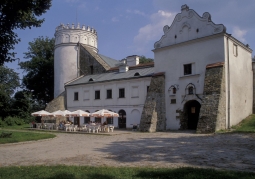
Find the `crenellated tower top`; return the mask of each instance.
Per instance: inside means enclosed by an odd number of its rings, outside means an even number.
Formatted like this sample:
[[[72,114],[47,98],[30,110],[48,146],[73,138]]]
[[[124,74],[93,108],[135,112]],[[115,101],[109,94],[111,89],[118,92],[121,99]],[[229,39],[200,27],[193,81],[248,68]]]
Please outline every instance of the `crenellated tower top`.
[[[91,48],[95,51],[97,52],[97,33],[95,29],[88,26],[87,27],[84,25],[80,26],[79,22],[76,26],[74,23],[71,25],[67,24],[65,25],[61,23],[60,25],[56,27],[55,34],[55,48],[59,46],[59,45],[74,44],[74,43],[77,44],[78,42],[87,46]]]

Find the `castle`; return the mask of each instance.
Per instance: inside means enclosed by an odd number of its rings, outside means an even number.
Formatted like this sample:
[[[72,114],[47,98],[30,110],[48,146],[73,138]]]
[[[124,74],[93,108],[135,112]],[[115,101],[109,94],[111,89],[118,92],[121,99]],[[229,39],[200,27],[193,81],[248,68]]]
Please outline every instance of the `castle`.
[[[163,26],[163,36],[154,45],[154,63],[139,64],[139,56],[135,55],[128,56],[125,60],[118,61],[98,53],[97,44],[97,32],[93,29],[83,26],[71,26],[62,24],[56,28],[55,37],[54,70],[55,80],[54,93],[55,99],[47,106],[46,110],[51,112],[60,109],[73,111],[78,109],[93,112],[104,108],[119,113],[120,118],[106,118],[107,122],[118,128],[130,128],[134,124],[140,124],[140,130],[152,132],[159,131],[185,129],[192,129],[200,133],[210,133],[218,130],[230,128],[252,113],[253,97],[252,51],[249,47],[227,33],[225,25],[213,23],[210,15],[207,11],[201,16],[184,4],[170,26]],[[74,119],[74,123],[79,125],[89,122],[89,118],[80,117]],[[95,118],[95,122],[102,122],[102,118]]]

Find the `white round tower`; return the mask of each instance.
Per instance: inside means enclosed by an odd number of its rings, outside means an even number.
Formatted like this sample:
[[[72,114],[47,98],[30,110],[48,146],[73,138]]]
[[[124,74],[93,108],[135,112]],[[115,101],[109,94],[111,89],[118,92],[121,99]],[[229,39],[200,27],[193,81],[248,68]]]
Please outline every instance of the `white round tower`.
[[[78,42],[87,46],[97,52],[97,34],[94,28],[86,27],[84,24],[81,28],[78,22],[76,28],[74,24],[70,25],[72,26],[61,24],[56,28],[55,37],[54,63],[54,98],[56,97],[64,91],[64,85],[65,83],[78,77],[77,67],[78,63]]]

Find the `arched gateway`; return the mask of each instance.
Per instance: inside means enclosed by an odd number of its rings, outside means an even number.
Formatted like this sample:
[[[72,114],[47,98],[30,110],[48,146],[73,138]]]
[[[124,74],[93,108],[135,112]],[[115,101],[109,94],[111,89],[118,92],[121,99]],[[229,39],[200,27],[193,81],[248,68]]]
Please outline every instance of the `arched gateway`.
[[[186,102],[184,106],[184,111],[186,123],[186,124],[185,128],[183,125],[184,129],[190,129],[195,130],[197,129],[197,125],[198,123],[200,110],[201,106],[199,102],[195,100],[191,100],[187,102]]]

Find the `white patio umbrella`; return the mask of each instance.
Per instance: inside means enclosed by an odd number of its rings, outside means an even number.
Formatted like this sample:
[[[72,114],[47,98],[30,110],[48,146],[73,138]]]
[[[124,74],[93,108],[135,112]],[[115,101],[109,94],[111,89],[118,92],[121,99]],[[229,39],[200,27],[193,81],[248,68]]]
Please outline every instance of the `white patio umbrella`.
[[[77,110],[72,112],[70,112],[72,113],[68,115],[70,116],[77,117],[81,116],[88,117],[90,116],[90,113],[86,112],[82,110]]]
[[[70,113],[71,115],[71,112],[67,110],[63,111],[59,110],[56,111],[51,113],[50,116],[57,117],[64,117],[69,115]]]
[[[119,114],[105,109],[101,109],[103,110],[100,110],[96,112],[90,114],[91,117],[119,117]]]
[[[42,111],[38,111],[30,114],[33,116],[49,116],[52,114],[44,110],[40,110]]]

